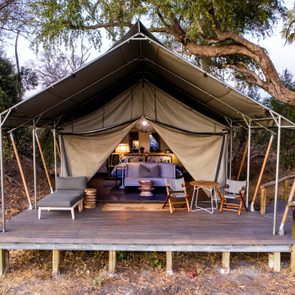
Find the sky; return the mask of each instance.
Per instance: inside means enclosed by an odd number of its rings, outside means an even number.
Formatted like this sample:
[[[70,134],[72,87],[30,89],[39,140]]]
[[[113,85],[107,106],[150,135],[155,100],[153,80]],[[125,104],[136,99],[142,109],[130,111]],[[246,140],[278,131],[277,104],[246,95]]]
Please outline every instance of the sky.
[[[260,45],[266,49],[278,72],[281,73],[287,68],[295,77],[295,43],[291,44],[285,44],[285,40],[281,38],[280,32],[282,28],[282,21],[273,28],[274,34],[270,37],[264,39],[256,40],[250,38],[254,43]],[[19,58],[21,66],[30,66],[31,62],[37,63],[38,59],[36,55],[29,47],[29,42],[23,38],[20,38],[19,47]],[[112,45],[106,37],[100,52],[96,50],[92,50],[90,59],[87,61],[89,62],[103,53]],[[14,59],[14,49],[13,44],[7,53],[7,57]],[[285,3],[286,7],[290,9],[294,6],[294,0],[286,0]],[[40,91],[40,88],[33,91],[27,92],[25,96],[26,98],[34,94],[35,92]]]

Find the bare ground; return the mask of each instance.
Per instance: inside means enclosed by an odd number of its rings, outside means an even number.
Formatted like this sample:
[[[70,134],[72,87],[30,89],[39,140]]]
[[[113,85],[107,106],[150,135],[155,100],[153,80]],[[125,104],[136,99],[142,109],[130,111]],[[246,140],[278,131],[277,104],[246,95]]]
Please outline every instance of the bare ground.
[[[51,278],[51,251],[12,251],[10,270],[0,281],[0,289],[3,294],[294,294],[295,277],[288,272],[288,256],[282,262],[283,269],[281,273],[273,273],[267,266],[267,254],[254,254],[250,255],[240,254],[233,254],[231,262],[232,269],[229,275],[220,274],[221,254],[186,253],[176,253],[174,259],[174,275],[170,276],[165,273],[165,258],[164,253],[130,253],[118,262],[118,269],[116,275],[112,277],[108,275],[106,268],[108,257],[106,252],[79,252],[67,251],[62,252],[61,276]]]

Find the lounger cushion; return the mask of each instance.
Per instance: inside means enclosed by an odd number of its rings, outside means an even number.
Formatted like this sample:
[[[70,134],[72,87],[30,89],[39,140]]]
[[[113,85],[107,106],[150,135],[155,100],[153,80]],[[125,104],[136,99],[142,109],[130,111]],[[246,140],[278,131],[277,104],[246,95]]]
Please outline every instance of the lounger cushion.
[[[81,190],[85,189],[87,185],[87,181],[86,177],[82,176],[83,177],[57,177],[56,184],[56,190]]]
[[[71,207],[76,203],[83,198],[84,194],[84,190],[58,190],[47,196],[38,202],[37,205],[39,207]]]

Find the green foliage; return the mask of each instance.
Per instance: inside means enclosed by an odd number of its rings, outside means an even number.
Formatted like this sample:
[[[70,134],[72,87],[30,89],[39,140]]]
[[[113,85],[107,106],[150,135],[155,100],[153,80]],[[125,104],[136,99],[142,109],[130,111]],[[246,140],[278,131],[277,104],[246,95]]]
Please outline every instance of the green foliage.
[[[118,261],[119,261],[127,259],[128,255],[128,252],[124,251],[117,251],[116,253]]]
[[[2,56],[2,58],[0,55],[0,110],[1,112],[20,101],[19,92],[21,88],[21,85],[18,80],[18,77],[11,62],[6,58]]]
[[[165,24],[172,25],[174,15],[179,21],[186,34],[183,39],[189,39],[203,43],[207,38],[214,38],[216,30],[241,34],[250,34],[263,37],[272,33],[272,27],[285,12],[282,1],[264,0],[257,1],[239,0],[230,1],[222,0],[194,0],[190,1],[182,0],[177,1],[167,0],[146,1],[132,0],[125,1],[119,0],[102,1],[86,0],[82,1],[76,0],[42,0],[37,2],[32,2],[29,6],[29,12],[35,16],[31,23],[33,32],[36,37],[35,44],[41,41],[48,46],[64,43],[69,47],[74,40],[83,35],[87,37],[91,43],[97,47],[101,46],[101,33],[98,29],[105,28],[112,39],[120,38],[125,31],[125,28],[137,19],[143,18],[151,23],[151,27],[161,27]]]
[[[284,23],[283,29],[281,33],[282,33],[282,37],[286,40],[286,43],[293,44],[295,40],[295,5],[294,3],[294,8],[289,10],[287,13],[287,17]]]
[[[163,268],[164,262],[163,264],[163,260],[160,254],[156,252],[153,252],[150,259],[150,265],[155,268],[159,268],[159,269]]]
[[[285,170],[290,170],[295,168],[295,129],[282,129],[281,136],[281,163]],[[267,102],[268,106],[272,108],[275,111],[294,122],[295,122],[295,107],[281,102],[272,97]],[[285,86],[290,89],[295,91],[295,82],[294,77],[289,71],[285,70],[281,78]]]

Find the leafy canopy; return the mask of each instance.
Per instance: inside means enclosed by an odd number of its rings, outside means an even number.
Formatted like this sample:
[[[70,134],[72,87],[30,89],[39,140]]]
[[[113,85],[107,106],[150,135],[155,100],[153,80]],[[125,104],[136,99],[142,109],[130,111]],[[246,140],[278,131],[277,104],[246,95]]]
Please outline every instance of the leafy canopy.
[[[198,40],[203,40],[215,37],[216,30],[234,32],[238,34],[249,34],[264,37],[272,33],[272,27],[285,12],[282,1],[264,0],[257,1],[241,0],[194,0],[190,1],[182,0],[164,0],[160,1],[156,0],[141,1],[135,0],[124,1],[120,0],[101,1],[87,0],[41,0],[30,4],[30,13],[35,14],[33,22],[33,31],[36,41],[40,41],[49,45],[62,43],[69,45],[79,36],[86,35],[91,43],[98,47],[101,45],[101,33],[98,29],[105,28],[111,38],[120,37],[124,30],[138,19],[146,20],[152,29],[159,29],[165,24],[173,27],[173,18],[177,18],[184,32],[183,39]]]

